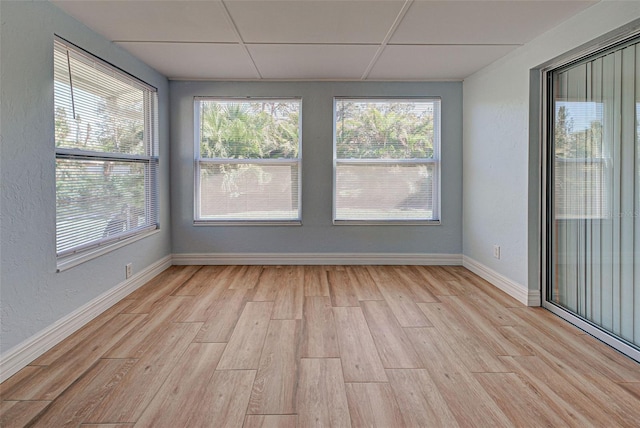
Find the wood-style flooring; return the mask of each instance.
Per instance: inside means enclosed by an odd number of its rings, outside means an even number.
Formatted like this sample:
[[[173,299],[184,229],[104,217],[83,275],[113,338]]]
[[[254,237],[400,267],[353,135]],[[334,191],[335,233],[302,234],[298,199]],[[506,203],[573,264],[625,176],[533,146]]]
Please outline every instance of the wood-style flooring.
[[[33,362],[1,385],[0,426],[5,427],[230,427],[509,427],[589,427],[640,426],[640,365],[541,308],[527,308],[462,267],[320,266],[173,266]]]

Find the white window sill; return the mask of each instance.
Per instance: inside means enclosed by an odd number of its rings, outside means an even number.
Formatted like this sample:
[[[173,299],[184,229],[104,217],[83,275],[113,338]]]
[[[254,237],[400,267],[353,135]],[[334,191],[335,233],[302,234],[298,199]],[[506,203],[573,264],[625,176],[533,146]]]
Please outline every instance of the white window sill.
[[[284,220],[280,221],[272,220],[254,220],[256,221],[248,220],[195,220],[193,223],[194,226],[302,226],[302,220]]]
[[[441,225],[441,220],[349,220],[333,219],[333,225],[368,226],[434,226]]]
[[[161,229],[157,228],[149,231],[145,231],[127,238],[99,247],[86,250],[79,253],[57,258],[57,272],[62,272],[86,262],[99,257],[115,250],[152,235],[159,233]]]

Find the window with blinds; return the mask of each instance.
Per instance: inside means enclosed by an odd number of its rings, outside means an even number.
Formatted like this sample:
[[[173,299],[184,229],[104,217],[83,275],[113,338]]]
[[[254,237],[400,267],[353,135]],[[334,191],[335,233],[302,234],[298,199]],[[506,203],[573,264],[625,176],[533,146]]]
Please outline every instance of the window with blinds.
[[[440,100],[432,98],[410,99],[355,99],[335,98],[334,176],[334,222],[393,223],[422,222],[438,224],[439,220],[440,134]]]
[[[54,83],[56,170],[56,249],[58,258],[64,259],[85,253],[157,228],[157,96],[156,89],[130,76],[95,57],[57,38],[54,44]]]
[[[195,224],[231,224],[237,222],[245,224],[281,223],[288,224],[299,224],[301,219],[300,175],[301,163],[300,113],[301,99],[220,99],[198,98],[195,100],[196,142],[195,189],[196,193]]]

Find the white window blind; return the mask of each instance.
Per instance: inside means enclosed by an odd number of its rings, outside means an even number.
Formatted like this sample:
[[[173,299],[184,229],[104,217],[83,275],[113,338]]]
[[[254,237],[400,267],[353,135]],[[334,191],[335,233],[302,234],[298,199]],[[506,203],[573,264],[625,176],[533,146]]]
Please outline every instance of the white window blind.
[[[300,115],[301,99],[217,99],[197,98],[195,104],[197,125],[196,146],[196,205],[195,224],[246,222],[261,223],[299,223],[301,218],[300,199],[300,176],[301,158]]]
[[[131,237],[142,232],[157,228],[157,97],[156,90],[106,63],[60,40],[54,42],[54,80],[56,171],[56,248],[58,257],[68,256]]]
[[[334,222],[439,222],[440,120],[440,99],[350,99],[336,98],[335,103],[334,178]]]

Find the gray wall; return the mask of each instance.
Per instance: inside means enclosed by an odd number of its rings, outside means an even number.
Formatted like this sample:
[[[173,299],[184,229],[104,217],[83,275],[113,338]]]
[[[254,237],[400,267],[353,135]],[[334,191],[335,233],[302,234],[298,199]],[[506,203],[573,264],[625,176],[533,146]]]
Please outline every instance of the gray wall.
[[[169,212],[169,198],[168,82],[165,78],[132,56],[73,19],[48,2],[16,2],[1,0],[0,7],[1,31],[0,35],[1,145],[0,179],[1,187],[1,265],[0,276],[1,298],[1,352],[6,351],[125,280],[125,264],[132,261],[134,274],[170,253]],[[55,226],[55,174],[53,72],[53,47],[54,33],[157,87],[159,91],[160,147],[160,214],[161,232],[61,273],[56,273]]]
[[[303,82],[192,82],[170,81],[172,156],[171,165],[172,227],[173,253],[427,253],[460,254],[462,250],[462,83]],[[442,224],[438,226],[332,226],[332,182],[333,96],[438,96],[442,98]],[[302,220],[303,226],[262,227],[258,226],[233,227],[229,226],[193,226],[194,194],[194,133],[193,96],[302,97]]]
[[[530,127],[530,108],[537,107],[535,85],[530,99],[530,70],[560,55],[640,17],[640,1],[604,1],[591,7],[464,80],[464,210],[463,229],[464,255],[478,262],[524,287],[534,290],[538,290],[539,254],[539,138],[534,138],[539,130]],[[493,244],[501,245],[501,260],[493,258]]]

